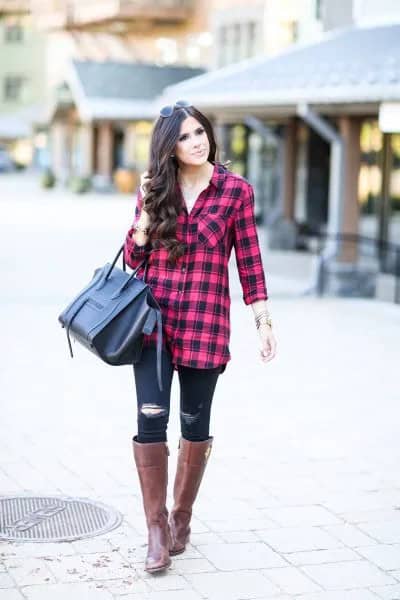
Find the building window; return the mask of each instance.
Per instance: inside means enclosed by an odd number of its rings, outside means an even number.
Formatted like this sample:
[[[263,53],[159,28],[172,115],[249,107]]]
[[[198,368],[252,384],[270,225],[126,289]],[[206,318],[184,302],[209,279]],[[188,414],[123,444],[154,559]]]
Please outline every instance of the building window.
[[[222,25],[218,30],[217,35],[217,67],[221,67],[225,65],[227,61],[226,54],[227,56],[227,46],[228,42],[227,27]]]
[[[6,76],[4,83],[4,97],[5,101],[17,101],[22,99],[23,89],[25,81],[25,78],[21,76]]]
[[[247,27],[247,37],[248,35],[247,44],[247,58],[252,57],[258,54],[259,50],[259,38],[260,40],[259,31],[259,23],[255,22],[248,22]]]
[[[380,200],[382,183],[382,154],[383,137],[376,120],[367,120],[362,123],[360,139],[361,159],[358,192],[361,216],[368,215],[376,215],[378,211],[378,204]]]
[[[323,4],[323,0],[315,0],[315,19],[318,20],[322,20]]]
[[[15,21],[6,21],[4,31],[4,39],[5,43],[19,43],[23,42],[23,28],[21,24]]]
[[[233,62],[239,61],[256,55],[259,49],[259,32],[258,23],[251,21],[240,24],[236,23],[229,25],[224,25],[219,27],[217,33],[217,65],[221,67]]]
[[[242,58],[241,53],[242,30],[241,26],[240,24],[236,24],[234,25],[233,26],[232,35],[233,53],[232,51],[233,60],[236,61],[240,60]]]
[[[299,35],[298,26],[298,21],[294,20],[288,23],[289,35],[290,42],[288,43],[295,43],[298,39]]]

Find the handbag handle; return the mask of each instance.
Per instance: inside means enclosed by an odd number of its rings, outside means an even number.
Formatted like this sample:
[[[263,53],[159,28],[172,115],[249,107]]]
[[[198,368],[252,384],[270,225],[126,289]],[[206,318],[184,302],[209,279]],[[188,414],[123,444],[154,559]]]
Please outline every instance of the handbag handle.
[[[118,251],[114,259],[106,273],[99,283],[96,289],[99,290],[103,286],[105,281],[110,277],[111,273],[115,266],[122,252],[123,270],[126,271],[126,263],[123,250],[124,250],[125,244],[123,244]],[[136,275],[139,269],[145,264],[145,269],[144,274],[142,279],[144,283],[146,281],[148,266],[148,256],[146,256],[142,262],[136,267],[129,278],[120,291],[126,288],[130,282]]]

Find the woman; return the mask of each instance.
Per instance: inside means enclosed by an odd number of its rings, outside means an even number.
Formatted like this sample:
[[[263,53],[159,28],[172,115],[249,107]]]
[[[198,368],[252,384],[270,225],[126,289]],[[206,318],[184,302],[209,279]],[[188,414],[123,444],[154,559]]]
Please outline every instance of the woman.
[[[216,162],[216,145],[211,125],[206,117],[187,102],[182,101],[161,110],[152,133],[149,167],[138,194],[134,222],[126,237],[124,252],[126,263],[134,268],[147,256],[147,282],[160,306],[163,319],[163,392],[158,389],[156,373],[156,332],[145,336],[140,362],[133,364],[138,407],[138,433],[133,439],[134,457],[139,476],[148,530],[148,549],[145,570],[154,572],[166,569],[171,563],[170,556],[183,552],[189,539],[192,507],[200,485],[213,440],[209,433],[211,403],[218,377],[224,371],[230,358],[229,345],[230,336],[228,262],[231,251],[234,246],[244,302],[252,306],[261,340],[261,360],[267,362],[275,356],[276,345],[266,303],[267,293],[255,222],[253,189],[247,181]],[[166,508],[168,456],[167,435],[172,377],[176,369],[179,377],[181,434],[174,490],[174,504],[170,516]]]

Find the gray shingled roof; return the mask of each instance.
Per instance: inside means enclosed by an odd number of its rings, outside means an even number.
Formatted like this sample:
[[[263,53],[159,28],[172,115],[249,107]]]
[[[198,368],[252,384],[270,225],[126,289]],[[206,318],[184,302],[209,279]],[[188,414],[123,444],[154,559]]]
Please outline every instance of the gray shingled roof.
[[[269,58],[264,56],[244,61],[192,79],[166,89],[166,96],[185,98],[200,106],[219,107],[270,105],[277,106],[294,105],[300,102],[325,103],[370,102],[400,99],[400,24],[367,28],[351,28],[329,33],[320,42],[306,45],[296,45],[279,55]]]
[[[105,119],[153,119],[157,114],[157,101],[167,86],[204,73],[204,69],[194,68],[183,66],[162,66],[150,64],[107,61],[103,62],[74,60],[66,78],[82,120]],[[54,114],[56,105],[50,111],[50,115]]]
[[[166,86],[171,85],[191,77],[204,73],[204,69],[197,69],[184,66],[162,66],[151,64],[132,63],[109,61],[105,62],[83,61],[74,60],[73,64],[86,97],[151,100],[156,96],[160,95]]]

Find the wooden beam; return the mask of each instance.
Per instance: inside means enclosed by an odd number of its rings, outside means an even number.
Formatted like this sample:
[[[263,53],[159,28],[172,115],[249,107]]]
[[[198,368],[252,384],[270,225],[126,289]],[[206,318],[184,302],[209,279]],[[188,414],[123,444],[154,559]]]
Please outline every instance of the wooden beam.
[[[343,219],[342,232],[346,234],[359,234],[359,211],[358,190],[360,163],[360,131],[361,123],[359,118],[355,117],[344,116],[339,118],[339,129],[343,140],[345,157],[343,195],[344,193],[343,212]],[[358,253],[357,245],[353,242],[343,242],[342,251],[339,258],[340,262],[356,262]]]

